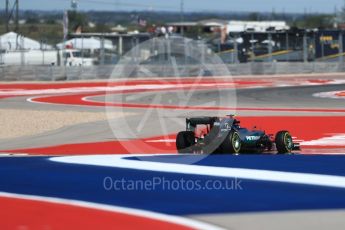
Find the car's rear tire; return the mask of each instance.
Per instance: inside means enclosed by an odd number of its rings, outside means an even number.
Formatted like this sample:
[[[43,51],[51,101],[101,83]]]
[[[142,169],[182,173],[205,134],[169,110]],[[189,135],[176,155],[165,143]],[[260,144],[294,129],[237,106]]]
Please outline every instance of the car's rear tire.
[[[291,152],[293,149],[293,141],[291,135],[288,131],[280,131],[276,134],[275,141],[276,146],[278,153],[278,154],[282,154],[291,153]]]
[[[225,139],[221,145],[221,150],[222,148],[223,153],[227,153],[236,154],[240,153],[241,149],[241,141],[240,136],[238,132],[234,130],[231,130],[228,135]]]
[[[176,141],[176,146],[178,153],[184,154],[189,153],[193,152],[192,151],[191,147],[194,145],[195,145],[195,136],[194,132],[190,131],[182,131],[177,134]]]
[[[222,151],[220,147],[221,145],[222,140],[219,138],[218,137],[220,130],[218,126],[214,126],[210,131],[204,138],[204,141],[205,145],[203,148],[203,153],[206,154],[222,154]]]

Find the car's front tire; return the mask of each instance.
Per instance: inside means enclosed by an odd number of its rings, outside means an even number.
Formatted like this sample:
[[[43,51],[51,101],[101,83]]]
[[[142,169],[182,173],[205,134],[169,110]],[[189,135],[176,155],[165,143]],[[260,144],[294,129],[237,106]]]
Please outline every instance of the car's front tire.
[[[191,148],[194,144],[195,146],[195,136],[194,132],[190,131],[182,131],[177,134],[176,141],[176,146],[178,153],[184,154],[193,152],[192,151]]]
[[[282,154],[291,153],[292,149],[293,151],[293,145],[294,147],[293,141],[291,135],[288,131],[280,131],[276,134],[275,141],[276,146],[278,153],[278,154]]]

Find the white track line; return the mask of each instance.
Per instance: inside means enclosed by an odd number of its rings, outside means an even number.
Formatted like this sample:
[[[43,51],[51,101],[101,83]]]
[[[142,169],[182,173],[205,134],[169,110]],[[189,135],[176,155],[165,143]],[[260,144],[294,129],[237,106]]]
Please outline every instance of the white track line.
[[[24,156],[28,156],[28,154],[24,153],[0,153],[0,157],[16,157],[16,156],[20,157]]]
[[[324,137],[319,138],[319,139],[307,141],[302,142],[301,145],[308,146],[337,146],[340,148],[344,148],[345,144],[345,133],[341,133],[343,134],[334,134],[330,136]]]
[[[36,101],[36,99],[47,98],[47,97],[56,96],[64,96],[62,95],[47,95],[45,96],[36,96],[28,98],[25,100],[28,102],[36,104],[49,105],[61,105],[68,106],[81,107],[90,106],[92,105],[75,104],[58,103],[52,102],[46,102]]]
[[[329,92],[325,92],[315,93],[314,92],[313,97],[325,98],[340,99],[345,99],[345,97],[341,96],[337,96],[336,94],[345,92],[343,91],[331,91]]]
[[[64,163],[77,164],[112,167],[117,168],[125,168],[129,169],[153,171],[171,173],[187,174],[209,176],[232,178],[239,178],[253,180],[267,181],[288,183],[312,185],[330,187],[345,188],[345,177],[339,176],[316,174],[266,170],[237,168],[191,165],[171,163],[149,162],[150,161],[133,160],[125,159],[125,157],[142,157],[142,159],[146,156],[158,156],[157,154],[155,155],[101,155],[79,156],[57,157],[50,158],[51,161]]]
[[[196,84],[190,83],[182,83],[180,84],[142,84],[126,86],[127,85],[105,86],[100,86],[78,87],[74,87],[51,89],[26,89],[22,90],[12,89],[8,89],[4,90],[0,89],[0,96],[18,96],[39,95],[49,95],[72,94],[88,93],[97,92],[119,92],[127,90],[149,90],[158,89],[162,90],[169,89],[184,89],[190,87],[196,86]],[[227,87],[234,87],[234,83],[202,83],[202,82],[197,85],[199,87],[209,87],[209,88],[226,86]]]
[[[10,198],[21,199],[58,204],[74,206],[85,208],[94,209],[111,212],[122,213],[129,215],[145,218],[157,220],[184,226],[197,229],[214,230],[220,230],[223,228],[216,227],[208,224],[177,216],[170,215],[153,212],[144,210],[129,208],[122,207],[118,206],[95,203],[83,201],[67,199],[53,197],[49,197],[30,195],[18,194],[14,193],[0,192],[0,197]]]

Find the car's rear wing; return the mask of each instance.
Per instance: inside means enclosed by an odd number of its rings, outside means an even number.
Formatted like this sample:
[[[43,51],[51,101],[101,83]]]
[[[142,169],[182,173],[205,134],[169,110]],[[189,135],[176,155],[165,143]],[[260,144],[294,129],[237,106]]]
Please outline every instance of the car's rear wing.
[[[219,121],[219,118],[217,117],[195,117],[191,118],[186,118],[186,123],[188,127],[188,123],[190,126],[194,126],[194,127],[198,125],[212,125],[215,123],[213,122]]]

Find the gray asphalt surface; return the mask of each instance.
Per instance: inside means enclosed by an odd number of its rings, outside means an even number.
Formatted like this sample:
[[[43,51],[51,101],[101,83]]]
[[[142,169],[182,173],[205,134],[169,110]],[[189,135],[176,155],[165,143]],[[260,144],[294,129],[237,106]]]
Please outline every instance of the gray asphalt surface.
[[[328,115],[333,116],[344,116],[345,113],[305,112],[277,112],[265,111],[197,110],[155,109],[111,108],[111,111],[119,112],[131,112],[135,114],[116,119],[110,121],[110,126],[108,121],[101,121],[84,124],[75,125],[33,136],[8,139],[0,139],[0,150],[41,147],[73,143],[80,143],[140,138],[156,136],[174,133],[184,128],[184,118],[190,116],[210,115],[211,116],[223,115],[234,113],[239,116],[283,116],[287,115],[298,116],[324,116]],[[345,109],[345,100],[341,99],[329,99],[312,97],[312,94],[319,92],[345,90],[345,85],[327,85],[325,86],[309,86],[269,88],[240,89],[235,92],[232,90],[216,90],[194,91],[188,100],[175,92],[169,92],[139,93],[129,95],[115,96],[112,100],[129,103],[150,104],[205,106],[245,107],[262,108],[290,108],[333,109]],[[18,97],[0,100],[1,108],[43,110],[69,111],[81,111],[104,112],[106,108],[100,107],[57,105],[31,103],[26,101],[27,97]],[[96,101],[105,101],[104,96],[90,98]]]
[[[345,217],[345,210],[327,210],[325,211],[295,211],[273,212],[256,213],[234,214],[222,214],[190,216],[192,218],[222,227],[226,229],[237,230],[248,230],[252,229],[259,230],[304,230],[308,229],[321,230],[327,229],[332,230],[339,230],[344,228],[345,224],[344,215]]]
[[[230,106],[234,104],[231,100],[237,100],[237,105],[240,109],[241,107],[264,108],[311,108],[320,109],[324,108],[335,109],[345,109],[345,102],[343,99],[321,98],[313,97],[312,95],[319,92],[345,90],[345,85],[326,85],[322,86],[305,86],[291,87],[269,88],[237,89],[235,92],[230,90],[196,91],[193,94],[187,105],[201,105],[215,101],[218,106]],[[130,95],[125,95],[122,101],[134,103],[151,103],[157,95],[157,92],[153,93],[141,93],[141,97],[135,99]],[[174,105],[179,103],[179,100],[176,96],[176,92],[166,92],[161,94],[161,101],[165,104],[170,104]],[[98,100],[104,100],[101,96],[95,99]],[[232,97],[235,95],[236,93],[236,97]],[[227,100],[221,100],[225,98]]]

